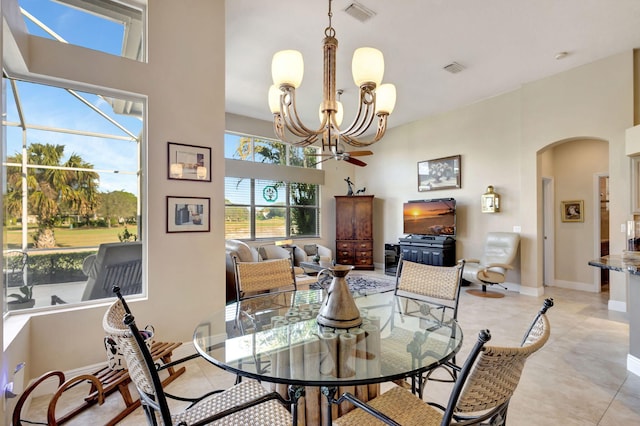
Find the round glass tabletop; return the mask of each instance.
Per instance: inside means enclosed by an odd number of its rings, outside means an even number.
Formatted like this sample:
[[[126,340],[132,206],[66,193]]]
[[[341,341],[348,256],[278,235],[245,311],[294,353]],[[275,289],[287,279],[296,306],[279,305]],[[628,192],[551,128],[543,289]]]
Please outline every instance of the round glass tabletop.
[[[354,297],[363,319],[362,325],[351,329],[334,329],[321,326],[315,320],[325,295],[324,290],[297,290],[299,291],[263,296],[228,305],[225,310],[213,313],[197,327],[194,333],[194,346],[205,359],[230,372],[268,382],[309,386],[333,386],[377,383],[413,376],[433,368],[452,358],[458,351],[462,343],[463,334],[458,324],[448,313],[423,301],[395,295],[393,291]]]

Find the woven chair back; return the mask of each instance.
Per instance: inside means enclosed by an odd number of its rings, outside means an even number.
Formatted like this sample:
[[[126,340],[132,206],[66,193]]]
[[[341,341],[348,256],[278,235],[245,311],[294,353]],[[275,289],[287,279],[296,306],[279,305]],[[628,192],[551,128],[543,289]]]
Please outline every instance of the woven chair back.
[[[398,279],[397,289],[402,291],[433,298],[453,301],[458,298],[460,281],[462,272],[463,264],[459,264],[451,267],[447,267],[427,265],[403,260],[401,267],[401,273]]]
[[[456,411],[464,413],[477,412],[497,407],[510,400],[519,382],[527,358],[541,348],[547,341],[550,335],[550,325],[545,315],[539,315],[523,346],[519,347],[509,347],[485,346],[466,382],[464,388],[456,405]]]
[[[105,333],[113,337],[116,341],[120,349],[125,360],[130,378],[139,390],[144,392],[149,395],[155,395],[155,390],[150,371],[144,360],[144,357],[129,328],[123,321],[126,314],[123,304],[120,300],[116,300],[108,309],[103,319],[103,326]]]
[[[243,262],[235,261],[236,269],[236,277],[240,300],[247,294],[263,292],[276,289],[291,290],[295,290],[295,277],[291,260],[290,258],[282,259],[267,260],[258,262]]]

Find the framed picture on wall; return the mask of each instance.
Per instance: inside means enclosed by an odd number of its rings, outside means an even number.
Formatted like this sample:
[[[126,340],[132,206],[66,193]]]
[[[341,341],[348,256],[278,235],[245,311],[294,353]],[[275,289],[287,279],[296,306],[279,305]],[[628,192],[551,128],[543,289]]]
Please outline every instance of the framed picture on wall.
[[[211,182],[211,148],[168,142],[168,179]]]
[[[418,162],[418,189],[420,192],[445,189],[452,189],[461,188],[461,155],[453,156]]]
[[[210,232],[210,198],[202,197],[185,197],[167,196],[166,200],[167,218],[167,233],[196,232]]]
[[[583,200],[571,200],[569,201],[561,201],[561,218],[562,222],[584,222],[584,204]]]

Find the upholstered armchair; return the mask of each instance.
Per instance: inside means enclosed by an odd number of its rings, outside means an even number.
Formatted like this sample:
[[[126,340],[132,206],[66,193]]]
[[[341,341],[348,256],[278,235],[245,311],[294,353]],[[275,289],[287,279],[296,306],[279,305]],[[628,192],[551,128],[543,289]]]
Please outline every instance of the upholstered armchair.
[[[501,284],[505,282],[507,271],[513,269],[512,263],[514,262],[517,252],[520,240],[519,234],[511,232],[489,232],[486,237],[484,247],[484,252],[481,259],[465,259],[466,262],[463,274],[463,280],[482,285],[482,291],[471,289],[466,292],[483,297],[503,297],[504,295],[500,293],[486,291],[486,285],[498,285],[504,288]]]
[[[327,262],[331,262],[333,259],[333,254],[331,249],[327,247],[321,245],[315,244],[308,244],[301,247],[297,246],[294,252],[296,265],[300,265],[301,262],[313,261],[316,256],[319,256],[319,261]]]

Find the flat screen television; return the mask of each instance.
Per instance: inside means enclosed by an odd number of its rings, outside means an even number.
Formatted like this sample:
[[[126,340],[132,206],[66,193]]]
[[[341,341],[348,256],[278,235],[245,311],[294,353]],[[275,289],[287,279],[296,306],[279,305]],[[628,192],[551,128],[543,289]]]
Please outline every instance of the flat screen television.
[[[456,233],[456,201],[452,198],[447,198],[443,199],[417,200],[404,203],[403,208],[403,230],[405,234],[436,236],[450,236],[455,237]]]

